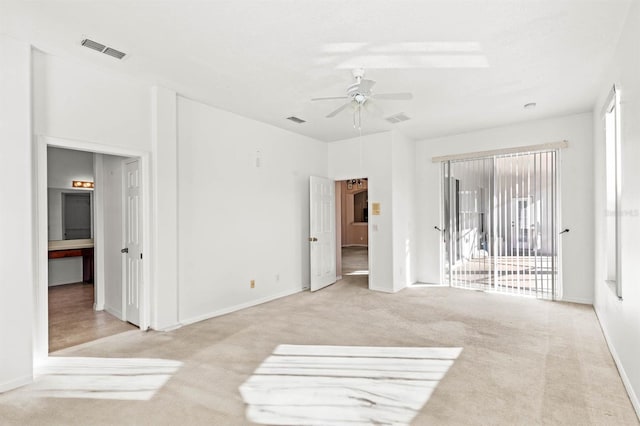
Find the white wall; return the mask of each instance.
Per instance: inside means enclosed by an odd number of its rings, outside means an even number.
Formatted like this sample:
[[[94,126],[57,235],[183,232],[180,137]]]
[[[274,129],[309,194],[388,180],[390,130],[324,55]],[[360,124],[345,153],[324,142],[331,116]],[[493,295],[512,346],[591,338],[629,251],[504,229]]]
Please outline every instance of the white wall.
[[[33,218],[32,211],[32,192],[31,96],[30,70],[31,66],[31,50],[28,44],[0,35],[0,124],[0,158],[4,160],[0,172],[0,198],[3,204],[0,208],[0,392],[28,383],[32,380],[33,368],[32,340],[34,264],[33,260],[34,246],[32,235]],[[5,206],[10,202],[11,208]]]
[[[417,245],[415,239],[416,234],[415,223],[415,162],[416,146],[415,142],[396,132],[392,132],[392,186],[393,208],[392,218],[393,228],[394,292],[416,282],[416,273]]]
[[[161,87],[153,87],[152,92],[152,179],[153,208],[152,212],[154,228],[154,255],[152,261],[154,265],[154,280],[155,284],[152,288],[152,308],[151,326],[155,329],[166,329],[175,327],[179,324],[177,299],[178,295],[178,213],[177,136],[177,96],[175,92]]]
[[[327,144],[179,97],[177,102],[178,124],[179,310],[180,322],[186,323],[301,290],[309,285],[309,194],[309,175],[324,176],[327,172]],[[251,289],[249,283],[254,278],[257,287]],[[256,157],[259,150],[260,167],[256,167]]]
[[[328,177],[335,180],[364,177],[368,177],[369,221],[369,245],[368,249],[369,261],[369,289],[387,292],[394,292],[393,236],[392,207],[392,134],[387,132],[328,143]],[[372,203],[380,203],[380,216],[373,215]]]
[[[638,162],[640,158],[640,76],[640,50],[637,45],[640,38],[640,2],[636,0],[632,5],[609,71],[603,81],[598,101],[594,109],[594,176],[595,198],[594,202],[595,218],[595,300],[594,305],[614,358],[637,413],[640,415],[640,296],[640,270],[637,266],[640,259],[640,246],[637,241],[640,234],[640,168]],[[605,196],[605,150],[604,131],[601,112],[606,98],[614,83],[621,91],[622,194],[620,222],[621,226],[621,279],[623,301],[618,300],[614,289],[605,283],[605,230],[604,223],[606,211]]]
[[[435,225],[442,227],[440,210],[441,198],[441,187],[440,164],[432,163],[432,157],[554,142],[565,140],[569,141],[569,148],[563,150],[560,157],[561,195],[561,217],[558,229],[570,228],[571,232],[562,237],[562,262],[563,300],[585,303],[593,303],[593,288],[591,284],[593,275],[593,225],[593,194],[591,190],[593,182],[592,172],[593,154],[592,150],[593,132],[592,114],[586,113],[543,120],[533,121],[457,135],[421,141],[417,143],[416,160],[417,180],[418,256],[417,262],[418,282],[440,283],[440,268],[441,234],[433,229]]]
[[[151,85],[82,62],[34,51],[33,56],[33,130],[35,134],[149,151],[151,147]]]

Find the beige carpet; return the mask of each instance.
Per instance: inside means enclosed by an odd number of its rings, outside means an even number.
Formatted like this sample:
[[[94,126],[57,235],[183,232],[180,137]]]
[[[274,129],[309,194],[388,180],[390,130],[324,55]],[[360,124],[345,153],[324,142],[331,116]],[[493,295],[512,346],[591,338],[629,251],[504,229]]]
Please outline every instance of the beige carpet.
[[[638,421],[626,394],[591,307],[446,288],[410,288],[393,295],[366,291],[366,276],[352,276],[317,293],[306,292],[166,333],[133,331],[58,352],[56,356],[80,356],[158,358],[184,363],[149,401],[55,398],[42,396],[33,385],[0,395],[0,423],[4,425],[90,425],[94,424],[215,425],[247,424],[245,406],[238,389],[279,344],[423,347],[462,347],[463,351],[412,423],[418,425],[520,424],[635,425]]]

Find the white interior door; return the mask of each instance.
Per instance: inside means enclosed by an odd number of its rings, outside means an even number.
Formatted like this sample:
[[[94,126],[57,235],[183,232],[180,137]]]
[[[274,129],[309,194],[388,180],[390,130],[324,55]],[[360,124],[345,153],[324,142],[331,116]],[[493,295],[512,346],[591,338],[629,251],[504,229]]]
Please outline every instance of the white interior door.
[[[142,265],[143,257],[142,250],[142,227],[141,218],[142,201],[139,159],[125,160],[125,221],[125,247],[122,251],[125,255],[124,280],[124,289],[125,319],[136,325],[140,326],[140,294],[143,270]]]
[[[309,238],[310,246],[310,291],[315,291],[336,282],[336,239],[335,218],[336,214],[335,207],[335,182],[326,178],[310,176],[310,234]]]

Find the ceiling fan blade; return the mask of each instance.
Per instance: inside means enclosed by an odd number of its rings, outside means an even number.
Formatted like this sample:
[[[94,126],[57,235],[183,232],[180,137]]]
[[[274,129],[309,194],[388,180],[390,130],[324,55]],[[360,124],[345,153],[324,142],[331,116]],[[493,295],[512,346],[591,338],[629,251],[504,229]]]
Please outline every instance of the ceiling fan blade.
[[[382,117],[384,114],[383,109],[378,106],[376,102],[371,99],[364,103],[364,107],[367,112],[368,113],[376,117]]]
[[[316,101],[329,100],[344,99],[348,99],[348,97],[346,96],[339,96],[335,97],[328,97],[312,98],[311,101]]]
[[[351,102],[348,102],[332,112],[325,117],[327,118],[331,118],[333,117],[351,105]]]
[[[358,90],[360,93],[368,95],[373,87],[376,83],[374,80],[362,80],[358,86]]]
[[[376,94],[372,95],[372,98],[386,100],[409,100],[413,98],[413,95],[410,93],[387,93],[385,94]]]

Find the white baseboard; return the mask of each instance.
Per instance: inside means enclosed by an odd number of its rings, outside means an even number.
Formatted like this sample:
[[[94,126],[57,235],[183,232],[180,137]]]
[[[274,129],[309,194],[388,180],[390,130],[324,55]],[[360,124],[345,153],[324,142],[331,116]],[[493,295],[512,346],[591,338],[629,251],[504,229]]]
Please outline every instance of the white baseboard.
[[[395,290],[390,290],[386,288],[380,288],[372,287],[370,284],[369,286],[369,290],[371,290],[389,294],[392,294],[396,292]]]
[[[0,393],[6,392],[28,384],[32,383],[34,377],[30,376],[25,376],[6,382],[0,384]]]
[[[164,332],[168,332],[176,330],[182,327],[184,325],[182,324],[179,323],[171,325],[161,328],[154,328],[152,327],[153,330]]]
[[[106,306],[106,304],[103,309],[107,311],[110,314],[121,320],[125,320],[122,318],[124,318],[122,313],[121,311],[110,306]]]
[[[307,288],[297,288],[289,290],[274,295],[236,305],[213,312],[179,321],[181,325],[186,325],[209,319],[237,311],[243,309],[259,305],[277,299],[295,294],[303,291]]]
[[[594,304],[594,310],[595,312],[606,342],[613,359],[616,365],[626,391],[638,417],[640,420],[640,401],[632,386],[627,374],[614,347],[611,342],[608,331],[601,320],[601,317],[597,309]]]
[[[593,300],[591,299],[576,298],[570,297],[564,297],[564,295],[560,301],[573,303],[582,304],[593,305]]]
[[[104,304],[98,305],[94,303],[93,308],[96,311],[100,311],[105,310],[105,308]]]
[[[409,288],[418,288],[425,287],[423,288],[436,287],[449,287],[449,285],[447,284],[431,283],[416,281],[418,282],[416,282],[409,286]]]

